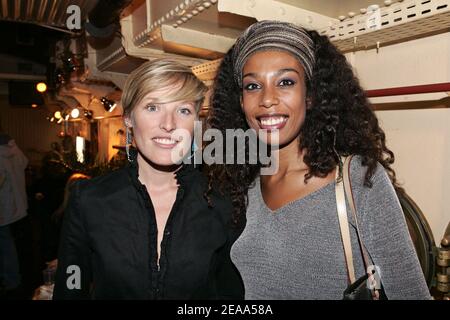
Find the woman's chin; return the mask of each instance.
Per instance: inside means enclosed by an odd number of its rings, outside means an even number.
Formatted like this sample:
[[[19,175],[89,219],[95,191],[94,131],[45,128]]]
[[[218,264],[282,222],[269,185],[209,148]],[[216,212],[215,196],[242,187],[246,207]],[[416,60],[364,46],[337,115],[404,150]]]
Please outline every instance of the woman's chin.
[[[182,158],[176,159],[171,159],[170,157],[168,158],[159,157],[150,161],[157,166],[163,166],[170,167],[176,165],[178,165],[182,163]]]
[[[153,154],[143,154],[143,156],[148,163],[154,166],[163,167],[170,167],[182,164],[183,158],[176,154],[173,154],[169,152],[159,152],[157,156]]]
[[[285,147],[294,143],[298,144],[297,139],[296,137],[292,138],[285,137],[277,135],[275,136],[271,136],[270,134],[266,137],[262,137],[260,136],[259,138],[261,141],[263,143],[273,150],[279,149],[283,149]]]
[[[259,131],[258,134],[258,139],[264,144],[269,146],[273,148],[277,148],[280,144],[280,135],[278,131],[273,132],[267,131]]]

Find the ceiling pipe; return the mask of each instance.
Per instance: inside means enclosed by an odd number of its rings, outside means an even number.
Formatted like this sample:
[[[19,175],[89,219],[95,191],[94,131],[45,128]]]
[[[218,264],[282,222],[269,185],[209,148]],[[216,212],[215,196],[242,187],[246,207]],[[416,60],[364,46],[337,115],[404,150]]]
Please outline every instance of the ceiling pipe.
[[[120,26],[119,22],[121,13],[127,6],[131,4],[132,0],[103,0],[97,2],[96,6],[91,10],[88,16],[89,20],[86,24],[85,29],[91,36],[99,38],[107,38],[111,36]]]
[[[401,87],[390,88],[371,90],[367,90],[366,93],[367,97],[372,98],[376,97],[395,96],[401,95],[420,94],[428,93],[445,92],[450,92],[450,82],[446,83],[440,83],[424,85],[409,86]]]

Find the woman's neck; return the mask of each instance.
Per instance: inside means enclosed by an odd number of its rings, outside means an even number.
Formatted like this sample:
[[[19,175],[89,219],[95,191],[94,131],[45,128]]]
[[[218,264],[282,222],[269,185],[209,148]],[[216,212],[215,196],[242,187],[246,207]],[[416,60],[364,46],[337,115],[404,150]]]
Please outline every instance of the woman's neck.
[[[139,180],[148,188],[157,189],[161,189],[170,188],[176,186],[177,184],[175,173],[179,168],[180,170],[180,165],[166,166],[160,166],[152,163],[143,157],[139,153],[137,157]]]
[[[305,152],[300,150],[298,138],[289,143],[289,144],[278,149],[272,151],[273,155],[278,158],[278,171],[270,177],[277,179],[282,178],[290,174],[295,173],[306,173],[308,170],[308,166],[304,162],[303,158]]]

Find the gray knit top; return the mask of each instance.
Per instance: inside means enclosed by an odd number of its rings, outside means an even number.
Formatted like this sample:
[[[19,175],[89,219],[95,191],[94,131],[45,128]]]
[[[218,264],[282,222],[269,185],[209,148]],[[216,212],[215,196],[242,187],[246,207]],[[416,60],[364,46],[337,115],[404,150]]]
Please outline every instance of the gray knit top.
[[[335,181],[302,198],[298,199],[274,211],[268,208],[262,197],[259,177],[254,186],[250,188],[248,195],[247,223],[243,232],[231,249],[231,258],[243,278],[246,299],[342,299],[343,293],[348,284],[345,261],[338,220],[335,193]],[[379,163],[372,179],[373,185],[371,189],[363,185],[366,168],[362,166],[360,157],[354,157],[351,164],[351,174],[352,188],[358,213],[358,219],[362,240],[374,264],[380,268],[381,278],[388,299],[431,299],[430,295],[412,242],[400,204],[387,174]],[[352,216],[347,202],[356,278],[364,275],[363,261],[360,252]]]

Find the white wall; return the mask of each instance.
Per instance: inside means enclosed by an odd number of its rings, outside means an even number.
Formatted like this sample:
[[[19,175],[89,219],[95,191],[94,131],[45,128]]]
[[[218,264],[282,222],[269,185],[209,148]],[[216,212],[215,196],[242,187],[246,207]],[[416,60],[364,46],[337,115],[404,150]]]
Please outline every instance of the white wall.
[[[400,181],[408,193],[418,205],[425,215],[438,245],[450,220],[450,108],[441,109],[425,109],[378,111],[377,115],[386,133],[388,146],[395,153],[396,157],[394,168]],[[440,34],[388,46],[382,46],[378,52],[374,49],[345,54],[347,58],[352,65],[364,89],[368,90],[397,87],[450,82],[450,32]],[[435,94],[385,97],[371,99],[372,103],[382,103],[391,102],[394,107],[400,102],[422,101],[432,99],[439,99],[446,96],[445,92]]]
[[[396,160],[393,166],[401,183],[407,192],[422,210],[432,230],[436,242],[438,245],[450,220],[450,109],[417,109],[413,110],[378,111],[377,115],[386,134],[388,146],[395,154]]]
[[[450,32],[440,34],[384,47],[382,46],[378,52],[374,49],[365,51],[359,51],[355,53],[348,53],[345,55],[354,68],[362,86],[367,90],[379,89],[404,86],[408,86],[429,84],[445,82],[450,82]]]

